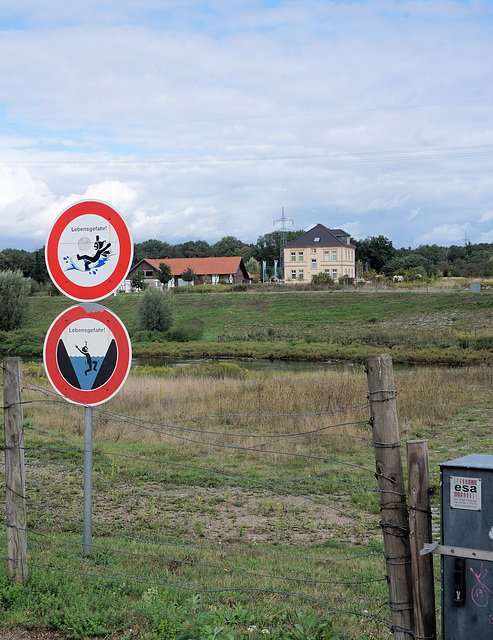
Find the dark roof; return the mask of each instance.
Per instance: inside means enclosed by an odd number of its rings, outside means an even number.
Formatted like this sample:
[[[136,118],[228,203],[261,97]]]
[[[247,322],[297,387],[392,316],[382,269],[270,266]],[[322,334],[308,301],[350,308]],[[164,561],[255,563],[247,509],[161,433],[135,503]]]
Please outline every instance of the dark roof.
[[[307,247],[322,246],[320,247],[346,246],[355,247],[348,242],[344,242],[341,237],[349,239],[350,235],[341,229],[329,229],[320,223],[311,229],[285,245],[286,248]]]

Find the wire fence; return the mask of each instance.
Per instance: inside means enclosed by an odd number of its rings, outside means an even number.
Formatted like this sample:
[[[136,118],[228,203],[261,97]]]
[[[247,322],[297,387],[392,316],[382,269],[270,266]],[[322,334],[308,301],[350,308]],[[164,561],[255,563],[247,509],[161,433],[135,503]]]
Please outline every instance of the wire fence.
[[[43,383],[23,378],[24,390],[28,563],[30,575],[56,574],[80,581],[96,581],[128,588],[129,583],[147,593],[150,587],[245,603],[276,602],[279,607],[309,607],[382,639],[392,630],[384,555],[379,514],[380,491],[374,479],[373,447],[389,445],[373,441],[369,424],[369,401],[365,398],[334,410],[294,413],[242,412],[180,416],[158,421],[94,407],[92,535],[91,555],[85,556],[82,549],[84,440],[81,432],[85,408],[63,401]],[[57,428],[36,421],[41,404],[43,412],[56,412]],[[7,522],[1,517],[0,554],[7,561]],[[5,468],[4,445],[0,457],[0,472]]]

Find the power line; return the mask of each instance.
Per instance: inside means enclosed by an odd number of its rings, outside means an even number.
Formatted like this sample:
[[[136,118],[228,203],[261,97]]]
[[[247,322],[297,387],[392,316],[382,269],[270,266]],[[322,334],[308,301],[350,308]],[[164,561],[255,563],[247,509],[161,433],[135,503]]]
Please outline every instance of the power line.
[[[62,160],[34,159],[18,160],[0,160],[0,166],[43,166],[47,167],[70,166],[153,166],[171,169],[197,169],[236,168],[289,166],[363,164],[383,162],[393,162],[419,160],[445,159],[465,157],[485,157],[493,155],[493,145],[466,145],[462,146],[393,150],[356,152],[345,152],[337,154],[321,154],[305,156],[290,156],[223,158],[218,156],[206,158],[199,160],[178,160],[158,158],[142,158],[138,157],[122,159],[109,158],[105,159],[80,159]]]

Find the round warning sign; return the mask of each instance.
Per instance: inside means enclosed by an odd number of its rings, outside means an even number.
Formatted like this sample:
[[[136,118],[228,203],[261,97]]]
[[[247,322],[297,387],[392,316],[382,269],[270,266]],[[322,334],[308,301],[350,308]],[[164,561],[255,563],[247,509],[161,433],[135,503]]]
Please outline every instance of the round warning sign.
[[[67,208],[54,222],[47,241],[45,253],[47,268],[51,278],[60,291],[72,299],[83,302],[100,300],[112,294],[122,282],[127,274],[133,258],[133,245],[128,227],[119,213],[112,206],[100,201],[81,201]]]
[[[119,318],[112,312],[98,304],[89,303],[71,307],[58,316],[52,324],[46,335],[44,346],[44,364],[49,380],[59,394],[72,402],[88,406],[97,405],[107,401],[117,393],[127,378],[131,362],[131,342],[125,327]]]

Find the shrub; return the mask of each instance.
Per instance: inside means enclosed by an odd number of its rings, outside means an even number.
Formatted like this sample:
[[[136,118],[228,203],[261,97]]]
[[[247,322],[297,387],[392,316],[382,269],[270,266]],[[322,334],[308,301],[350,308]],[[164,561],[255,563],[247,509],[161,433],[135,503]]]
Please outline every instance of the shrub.
[[[30,283],[28,279],[24,278],[20,271],[15,272],[9,270],[0,272],[0,330],[8,331],[20,328],[27,323],[30,313],[30,303],[28,297],[30,293]]]
[[[315,284],[332,284],[335,282],[334,281],[330,274],[324,272],[320,272],[315,274],[312,276],[312,282]]]
[[[138,312],[140,327],[145,330],[165,332],[171,328],[174,318],[174,303],[172,295],[169,291],[158,288],[148,288],[145,292],[138,306]]]
[[[492,350],[493,348],[493,336],[480,336],[476,338],[475,349],[476,350]]]
[[[174,327],[167,332],[167,337],[169,341],[178,342],[184,342],[197,341],[202,339],[204,331],[204,323],[199,321],[192,324],[182,325]]]
[[[159,342],[163,342],[167,341],[167,334],[160,331],[150,330],[142,330],[135,332],[132,336],[132,343],[144,343]]]

